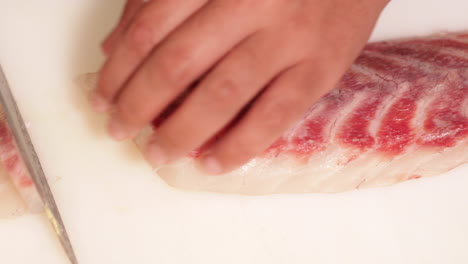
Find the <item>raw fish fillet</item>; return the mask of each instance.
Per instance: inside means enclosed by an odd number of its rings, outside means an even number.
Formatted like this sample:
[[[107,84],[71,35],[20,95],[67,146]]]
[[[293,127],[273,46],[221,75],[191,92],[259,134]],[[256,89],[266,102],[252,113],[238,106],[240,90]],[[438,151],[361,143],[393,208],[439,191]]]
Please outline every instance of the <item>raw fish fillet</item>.
[[[187,157],[177,162],[157,168],[157,173],[171,186],[189,190],[237,193],[253,195],[277,193],[338,192],[367,187],[387,186],[396,183],[440,174],[468,162],[468,40],[466,33],[452,33],[425,37],[381,42],[368,44],[334,90],[329,93],[311,107],[300,122],[262,154],[237,170],[218,176],[207,175],[197,167],[195,160],[199,152],[195,150]],[[154,127],[148,127],[134,140],[140,148],[144,147]],[[87,88],[93,87],[94,75],[87,75]]]
[[[4,115],[3,109],[0,108],[0,218],[2,218],[21,215],[26,212],[32,212],[36,213],[42,210],[42,202],[34,186],[30,176],[21,158],[12,134]]]

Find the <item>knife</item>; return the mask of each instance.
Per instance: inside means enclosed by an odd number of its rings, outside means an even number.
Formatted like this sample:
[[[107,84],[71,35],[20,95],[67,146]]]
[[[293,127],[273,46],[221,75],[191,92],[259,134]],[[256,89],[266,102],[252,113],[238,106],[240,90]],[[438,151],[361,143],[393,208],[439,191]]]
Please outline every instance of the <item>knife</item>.
[[[2,68],[0,64],[0,103],[3,107],[4,112],[9,126],[12,132],[21,157],[29,173],[39,195],[43,203],[45,213],[55,232],[67,256],[72,264],[78,264],[78,262],[71,243],[50,188],[46,178],[39,159],[35,151],[31,140],[9,86]]]

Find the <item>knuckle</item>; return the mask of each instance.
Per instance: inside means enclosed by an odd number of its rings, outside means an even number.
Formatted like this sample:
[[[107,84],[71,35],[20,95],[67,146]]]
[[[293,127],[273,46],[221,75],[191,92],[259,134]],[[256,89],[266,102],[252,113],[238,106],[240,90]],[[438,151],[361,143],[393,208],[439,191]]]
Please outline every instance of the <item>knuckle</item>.
[[[247,45],[237,51],[238,55],[238,56],[242,58],[242,62],[245,63],[245,66],[254,67],[261,61],[265,59],[263,51],[257,46],[251,45]]]
[[[295,96],[291,96],[287,97],[284,97],[280,99],[272,100],[266,103],[260,111],[259,118],[264,124],[265,129],[268,131],[276,131],[281,130],[285,127],[289,126],[293,117],[298,104],[298,98]]]
[[[171,51],[166,51],[163,56],[161,56],[155,60],[155,70],[159,71],[160,75],[167,84],[173,87],[176,87],[188,85],[192,80],[196,74],[195,67],[191,67],[191,63],[193,56],[193,51],[189,48],[178,48]]]
[[[233,100],[233,98],[237,98],[241,97],[243,92],[242,86],[238,81],[231,78],[224,78],[215,82],[209,86],[208,91],[211,97],[212,101],[218,104],[223,105]]]
[[[155,43],[153,24],[149,20],[144,18],[140,18],[133,23],[130,27],[126,35],[127,42],[130,50],[131,50],[139,56],[143,56],[147,54],[153,47]]]

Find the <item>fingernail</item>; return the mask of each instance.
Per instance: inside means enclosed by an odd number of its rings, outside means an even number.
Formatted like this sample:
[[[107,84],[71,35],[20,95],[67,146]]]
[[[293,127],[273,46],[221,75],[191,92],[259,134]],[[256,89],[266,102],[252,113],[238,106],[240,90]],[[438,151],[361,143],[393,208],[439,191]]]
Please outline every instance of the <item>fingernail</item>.
[[[154,143],[152,143],[148,145],[146,154],[149,161],[153,166],[158,166],[166,163],[167,161],[167,157],[163,149],[156,144]]]
[[[129,134],[128,131],[121,122],[121,121],[116,118],[111,118],[111,119],[108,126],[108,131],[111,137],[119,141],[123,140],[127,138]]]
[[[90,95],[89,100],[92,106],[96,112],[103,113],[108,111],[109,109],[109,104],[105,98],[97,93],[98,92],[92,92]]]
[[[207,173],[212,174],[221,174],[223,171],[223,169],[219,161],[215,158],[211,156],[207,156],[209,157],[204,158],[202,162],[202,166]]]

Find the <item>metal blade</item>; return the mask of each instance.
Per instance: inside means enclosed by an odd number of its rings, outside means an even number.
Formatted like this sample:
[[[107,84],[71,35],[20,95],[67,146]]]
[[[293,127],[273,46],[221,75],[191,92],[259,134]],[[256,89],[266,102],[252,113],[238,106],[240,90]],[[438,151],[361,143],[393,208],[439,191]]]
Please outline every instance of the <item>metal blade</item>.
[[[6,118],[13,134],[22,159],[28,170],[39,194],[44,204],[44,209],[46,214],[66,253],[72,264],[77,264],[78,262],[73,249],[50,188],[49,186],[38,157],[35,151],[29,135],[15,101],[1,66],[0,67],[0,103],[3,105]]]

